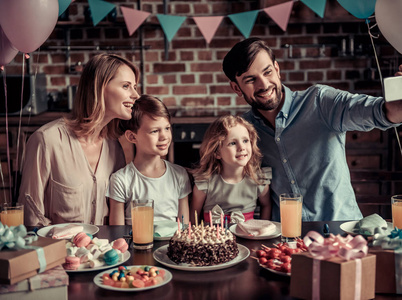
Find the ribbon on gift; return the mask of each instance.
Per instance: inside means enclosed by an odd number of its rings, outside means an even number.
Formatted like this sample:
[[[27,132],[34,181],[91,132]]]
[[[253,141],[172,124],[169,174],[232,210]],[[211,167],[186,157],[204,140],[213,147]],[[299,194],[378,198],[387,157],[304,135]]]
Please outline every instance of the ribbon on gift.
[[[222,209],[219,205],[215,205],[212,210],[212,224],[217,224],[221,223],[221,216],[222,214],[225,215],[223,210]],[[242,212],[238,211],[237,211],[230,213],[229,219],[230,223],[240,223],[245,221],[245,217]]]
[[[350,260],[352,259],[356,261],[356,270],[355,299],[360,299],[361,289],[361,279],[362,273],[361,262],[361,258],[367,256],[368,250],[367,241],[360,235],[353,237],[349,235],[344,237],[337,235],[330,234],[328,238],[324,238],[319,232],[311,231],[306,234],[303,240],[308,249],[309,253],[314,257],[313,263],[312,294],[312,299],[320,299],[320,260],[324,260],[333,257],[340,257],[346,260]]]
[[[39,239],[35,232],[28,232],[24,225],[15,226],[11,226],[3,225],[0,221],[0,251],[5,247],[11,250],[31,249],[36,251],[38,257],[39,267],[39,274],[46,270],[46,261],[43,248],[41,247],[28,245],[35,241]]]
[[[383,249],[388,250],[394,250],[395,262],[395,270],[396,292],[398,294],[402,294],[402,229],[395,228],[387,235],[383,233],[375,234],[373,238],[373,246],[379,246]]]

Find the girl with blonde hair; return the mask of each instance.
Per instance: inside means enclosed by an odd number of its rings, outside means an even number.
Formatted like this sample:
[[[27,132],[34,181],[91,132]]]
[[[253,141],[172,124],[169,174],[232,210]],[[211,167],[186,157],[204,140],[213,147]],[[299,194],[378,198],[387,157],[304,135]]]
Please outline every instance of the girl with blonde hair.
[[[227,217],[229,222],[241,222],[253,219],[258,197],[261,208],[260,213],[261,219],[269,219],[271,214],[271,206],[269,188],[269,184],[272,177],[271,168],[260,169],[261,153],[257,146],[258,137],[256,131],[252,125],[241,117],[237,116],[226,115],[218,118],[209,127],[204,136],[200,151],[200,161],[198,165],[192,172],[195,183],[189,215],[193,218],[203,210],[204,221],[211,222],[210,215],[219,220],[221,212]]]

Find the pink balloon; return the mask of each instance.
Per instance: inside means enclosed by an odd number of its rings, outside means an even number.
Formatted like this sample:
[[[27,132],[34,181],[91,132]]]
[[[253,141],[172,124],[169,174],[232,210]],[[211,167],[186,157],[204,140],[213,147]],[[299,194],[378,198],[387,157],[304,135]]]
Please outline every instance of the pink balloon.
[[[43,44],[52,32],[56,24],[58,17],[58,0],[14,0],[10,1],[6,0],[0,0],[0,24],[9,41],[20,51],[26,53],[33,52]]]
[[[19,52],[10,42],[0,26],[0,66],[4,66],[11,62],[18,53]]]

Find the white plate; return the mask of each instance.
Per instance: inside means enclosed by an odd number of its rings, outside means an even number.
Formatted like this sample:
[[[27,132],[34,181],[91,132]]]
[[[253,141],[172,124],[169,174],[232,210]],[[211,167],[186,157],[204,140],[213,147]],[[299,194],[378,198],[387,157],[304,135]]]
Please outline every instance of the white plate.
[[[164,280],[164,281],[159,284],[151,286],[140,288],[120,288],[104,285],[102,283],[102,278],[101,278],[103,274],[112,272],[114,270],[108,270],[107,272],[103,272],[96,275],[93,280],[96,285],[101,288],[109,290],[125,292],[137,292],[156,288],[160,287],[170,282],[172,278],[172,274],[168,270],[161,268],[158,267],[158,269],[162,269],[165,271]],[[138,265],[134,266],[135,265],[131,266],[125,266],[129,269],[133,267],[142,267]],[[114,269],[117,270],[119,269]]]
[[[245,234],[241,229],[237,227],[237,224],[232,225],[229,229],[232,233],[241,238],[247,239],[258,240],[270,239],[275,238],[281,235],[281,224],[278,222],[273,222],[272,220],[272,222],[276,227],[276,228],[275,232],[269,235],[253,236]]]
[[[62,223],[64,224],[49,225],[51,226],[44,227],[42,228],[37,231],[37,235],[38,235],[42,237],[50,237],[52,236],[48,236],[50,230],[55,227],[64,227],[72,224],[77,225],[83,226],[83,232],[93,235],[97,233],[99,230],[99,228],[97,226],[89,224],[77,223]]]
[[[354,232],[353,230],[355,226],[359,221],[350,221],[341,224],[340,227],[343,231],[349,234],[354,236],[358,234],[359,233]],[[389,222],[387,222],[387,228],[386,233],[389,234],[393,229],[393,224]],[[363,235],[366,236],[373,236],[371,235]]]
[[[218,270],[228,268],[233,266],[241,262],[247,258],[251,254],[248,248],[240,244],[237,244],[239,251],[239,253],[237,257],[230,261],[222,264],[210,266],[195,266],[188,264],[178,264],[170,260],[167,255],[167,251],[168,245],[165,245],[155,250],[153,254],[154,259],[158,262],[165,266],[180,270],[189,271],[207,271]]]
[[[131,255],[129,251],[125,251],[127,252],[123,253],[123,259],[117,263],[112,265],[105,265],[93,268],[85,267],[85,264],[81,264],[77,270],[64,270],[68,273],[84,272],[88,272],[104,270],[112,268],[118,266],[123,263],[127,261],[130,257]]]
[[[154,236],[154,240],[157,241],[163,241],[170,240],[172,236],[166,237],[162,237]]]

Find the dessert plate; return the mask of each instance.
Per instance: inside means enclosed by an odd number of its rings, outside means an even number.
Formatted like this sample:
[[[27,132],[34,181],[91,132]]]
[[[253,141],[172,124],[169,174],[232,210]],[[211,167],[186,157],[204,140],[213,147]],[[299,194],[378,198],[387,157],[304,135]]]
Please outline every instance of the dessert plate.
[[[97,233],[99,230],[99,228],[97,226],[89,224],[77,223],[65,223],[61,224],[57,224],[48,226],[42,228],[37,231],[37,235],[41,236],[42,237],[51,237],[49,234],[50,230],[55,227],[64,227],[72,224],[77,225],[83,226],[83,232],[93,235]]]
[[[118,266],[123,263],[127,261],[130,257],[131,255],[129,251],[125,251],[127,252],[123,253],[123,257],[122,260],[115,264],[111,265],[105,265],[93,268],[86,267],[86,264],[81,264],[77,270],[64,270],[68,273],[86,272],[90,272],[104,270],[112,268]]]
[[[340,227],[344,232],[349,234],[353,236],[358,235],[358,233],[354,232],[355,225],[360,221],[350,221],[341,224]],[[393,223],[389,222],[387,222],[387,228],[386,233],[389,234],[393,229]],[[365,235],[361,234],[364,236],[373,236],[371,235]]]
[[[156,288],[160,287],[170,282],[173,276],[172,276],[171,272],[165,269],[161,268],[157,268],[165,271],[165,273],[164,278],[163,276],[164,281],[156,285],[146,287],[138,288],[121,288],[104,285],[103,286],[102,280],[102,276],[103,274],[111,272],[115,270],[109,270],[106,272],[102,272],[96,275],[93,280],[96,285],[101,288],[109,290],[125,292],[137,292]],[[134,265],[132,266],[126,266],[128,269],[134,267],[142,267],[138,265]],[[119,269],[114,269],[117,270]]]
[[[272,222],[276,227],[276,231],[271,234],[267,235],[263,235],[255,236],[249,235],[245,233],[239,228],[238,228],[237,224],[232,225],[229,229],[232,233],[241,238],[247,239],[258,240],[270,239],[275,238],[281,235],[281,224],[278,222],[273,222],[272,220]]]
[[[178,264],[170,260],[170,259],[167,255],[167,251],[168,245],[165,245],[155,250],[153,254],[154,259],[161,264],[171,268],[180,270],[189,271],[207,271],[218,270],[228,268],[238,264],[249,257],[250,253],[248,248],[240,244],[237,244],[239,251],[239,253],[237,257],[230,261],[222,264],[210,266],[195,266],[188,264]]]

